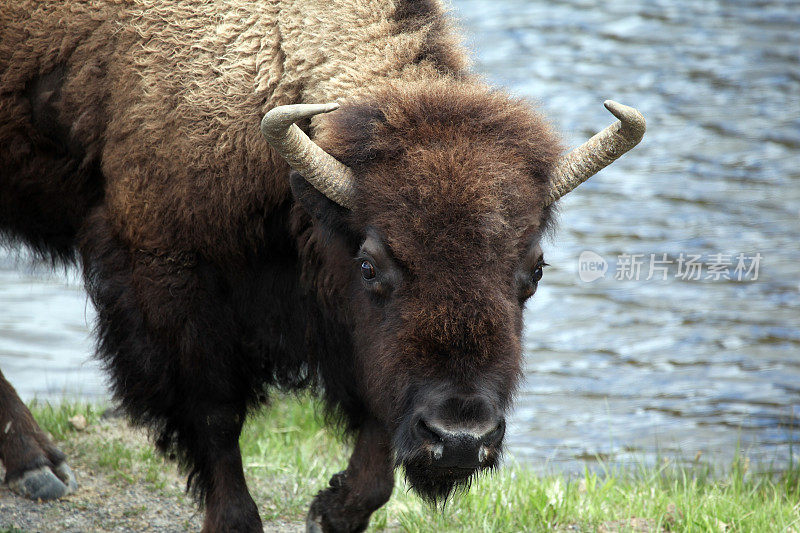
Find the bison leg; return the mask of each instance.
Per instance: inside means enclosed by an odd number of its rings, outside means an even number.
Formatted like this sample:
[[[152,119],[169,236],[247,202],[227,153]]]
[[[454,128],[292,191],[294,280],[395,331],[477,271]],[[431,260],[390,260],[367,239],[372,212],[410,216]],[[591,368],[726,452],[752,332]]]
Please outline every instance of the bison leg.
[[[257,373],[242,352],[238,338],[240,327],[230,303],[228,286],[216,266],[187,255],[170,255],[130,249],[116,238],[102,208],[93,215],[82,238],[81,251],[87,288],[98,311],[99,355],[106,364],[115,396],[136,423],[153,428],[158,434],[158,448],[169,456],[177,458],[190,473],[189,488],[205,506],[204,532],[262,532],[262,527],[258,512],[245,483],[238,440],[248,405],[254,392]]]
[[[77,489],[76,479],[66,462],[64,454],[57,449],[36,423],[30,412],[18,396],[15,390],[0,372],[0,459],[6,468],[6,481],[12,490],[30,499],[47,500],[61,498]]]
[[[376,421],[370,420],[361,429],[346,470],[333,476],[329,482],[330,486],[317,494],[311,506],[307,520],[307,533],[360,532],[367,528],[371,514],[389,500],[394,486],[393,463],[389,437]]]
[[[203,533],[222,532],[262,532],[262,526],[256,505],[250,495],[246,484],[238,441],[245,415],[245,409],[225,409],[215,405],[205,405],[191,410],[197,425],[191,432],[198,436],[190,451],[193,462],[197,465],[194,475],[199,476],[198,482],[204,486],[206,510]]]

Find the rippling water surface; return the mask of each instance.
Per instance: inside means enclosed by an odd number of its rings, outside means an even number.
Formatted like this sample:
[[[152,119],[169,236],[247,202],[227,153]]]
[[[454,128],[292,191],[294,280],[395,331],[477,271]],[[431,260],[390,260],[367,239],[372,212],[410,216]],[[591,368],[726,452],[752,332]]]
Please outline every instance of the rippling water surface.
[[[648,117],[648,132],[642,145],[563,200],[558,233],[544,248],[550,267],[527,311],[525,379],[509,431],[511,452],[517,459],[561,470],[576,470],[599,456],[612,462],[652,461],[659,455],[726,462],[738,446],[762,464],[786,465],[800,434],[800,84],[800,5],[793,1],[560,1],[460,0],[453,7],[475,56],[475,69],[513,93],[537,101],[571,145],[580,142],[613,120],[600,104],[608,97],[637,107]],[[72,273],[65,277],[21,274],[11,255],[0,256],[0,366],[25,397],[70,394],[105,395],[102,377],[90,359],[92,310]],[[580,279],[578,259],[587,250],[607,264],[606,275],[590,283]],[[758,279],[735,280],[737,254],[751,260],[760,253]],[[686,279],[677,262],[698,254],[702,279]],[[667,261],[668,270],[648,279],[651,254]],[[638,281],[625,266],[627,256],[643,263]],[[714,279],[714,264],[735,279]]]

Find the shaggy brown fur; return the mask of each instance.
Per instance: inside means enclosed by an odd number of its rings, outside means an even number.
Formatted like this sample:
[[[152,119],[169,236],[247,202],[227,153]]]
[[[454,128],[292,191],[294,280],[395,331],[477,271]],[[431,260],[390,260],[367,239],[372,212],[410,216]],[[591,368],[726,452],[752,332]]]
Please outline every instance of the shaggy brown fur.
[[[357,1],[271,1],[6,1],[0,10],[0,230],[8,242],[22,242],[52,260],[69,260],[79,251],[88,289],[98,310],[98,352],[111,374],[114,392],[134,419],[157,430],[159,448],[175,454],[190,471],[190,483],[206,506],[205,531],[260,530],[260,520],[244,480],[237,440],[248,407],[264,400],[265,386],[317,388],[332,415],[358,437],[350,464],[311,505],[310,531],[360,531],[391,493],[393,466],[402,465],[413,487],[426,498],[438,501],[481,469],[497,465],[508,406],[520,372],[521,305],[535,289],[542,256],[537,243],[548,222],[549,171],[560,149],[548,127],[526,104],[487,87],[471,74],[440,5],[433,0]],[[261,115],[278,104],[337,101],[343,108],[303,125],[320,145],[356,171],[358,195],[355,209],[348,212],[317,193],[270,149],[257,130]],[[478,466],[463,458],[480,444],[485,457]],[[363,261],[376,268],[375,279],[362,280]],[[483,436],[450,438],[441,427]],[[433,459],[437,442],[446,448],[442,461]]]

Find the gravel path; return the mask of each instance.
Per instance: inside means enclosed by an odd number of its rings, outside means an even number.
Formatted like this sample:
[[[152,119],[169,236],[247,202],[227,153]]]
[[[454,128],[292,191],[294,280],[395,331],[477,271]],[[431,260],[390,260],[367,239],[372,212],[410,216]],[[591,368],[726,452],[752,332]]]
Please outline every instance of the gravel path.
[[[202,525],[202,515],[184,492],[185,478],[179,475],[173,463],[165,463],[161,474],[161,487],[137,480],[135,475],[127,477],[98,463],[98,448],[118,441],[139,450],[151,446],[142,432],[131,428],[123,419],[109,419],[89,428],[85,431],[72,433],[69,442],[59,444],[70,458],[69,462],[78,477],[79,488],[77,492],[55,502],[34,502],[16,495],[5,485],[0,486],[0,532],[7,530],[29,532],[172,532],[199,531]],[[265,532],[292,533],[305,531],[301,523],[273,522],[265,524]],[[0,479],[5,476],[0,467]]]

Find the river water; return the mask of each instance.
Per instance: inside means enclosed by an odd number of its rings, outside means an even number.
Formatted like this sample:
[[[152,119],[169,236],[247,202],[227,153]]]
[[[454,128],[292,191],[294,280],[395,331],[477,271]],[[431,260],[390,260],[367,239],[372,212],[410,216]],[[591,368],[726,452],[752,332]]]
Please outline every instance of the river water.
[[[544,248],[550,266],[527,310],[525,378],[509,428],[510,453],[518,460],[556,471],[577,471],[600,458],[613,464],[650,463],[664,457],[703,462],[725,465],[739,448],[757,464],[781,468],[800,450],[800,94],[800,5],[795,1],[668,0],[608,1],[459,0],[452,5],[475,59],[475,69],[513,93],[536,101],[571,145],[582,141],[614,119],[601,106],[608,97],[639,108],[648,119],[648,133],[640,146],[562,201],[558,232]],[[79,394],[94,398],[106,396],[102,375],[90,358],[92,343],[89,333],[94,313],[74,273],[31,272],[10,254],[0,255],[0,366],[25,399]]]

